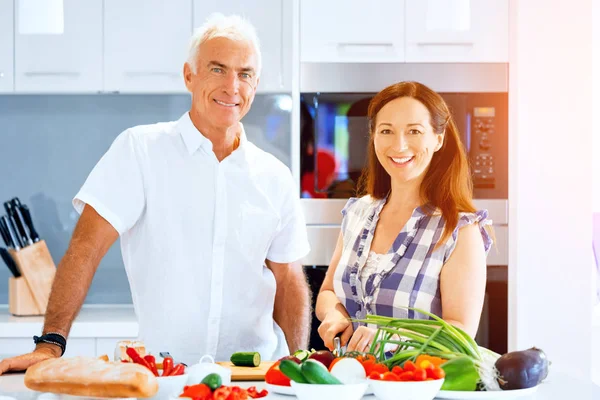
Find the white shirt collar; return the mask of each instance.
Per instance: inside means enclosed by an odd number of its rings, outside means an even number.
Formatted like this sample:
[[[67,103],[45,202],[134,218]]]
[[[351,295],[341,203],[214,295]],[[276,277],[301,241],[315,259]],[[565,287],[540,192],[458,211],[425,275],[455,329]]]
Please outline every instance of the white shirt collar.
[[[180,133],[190,155],[196,152],[201,147],[208,152],[212,152],[212,142],[201,133],[194,125],[189,115],[189,112],[185,112],[177,122],[176,127]],[[241,130],[240,135],[240,144],[237,150],[244,151],[246,147],[247,138],[243,124],[239,122]]]

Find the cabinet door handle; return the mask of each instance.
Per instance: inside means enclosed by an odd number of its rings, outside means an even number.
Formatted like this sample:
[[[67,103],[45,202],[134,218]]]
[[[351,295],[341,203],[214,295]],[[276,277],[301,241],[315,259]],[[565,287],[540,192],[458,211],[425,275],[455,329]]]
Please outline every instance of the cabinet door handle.
[[[461,46],[470,47],[474,45],[474,43],[472,42],[417,42],[416,45],[419,46]]]
[[[78,77],[81,75],[80,72],[70,71],[27,71],[23,74],[28,77]]]
[[[180,74],[179,73],[163,71],[126,71],[124,74],[128,77],[132,78],[139,77],[161,76],[175,78],[180,78]]]
[[[387,42],[339,42],[337,43],[338,47],[393,47],[395,43]]]

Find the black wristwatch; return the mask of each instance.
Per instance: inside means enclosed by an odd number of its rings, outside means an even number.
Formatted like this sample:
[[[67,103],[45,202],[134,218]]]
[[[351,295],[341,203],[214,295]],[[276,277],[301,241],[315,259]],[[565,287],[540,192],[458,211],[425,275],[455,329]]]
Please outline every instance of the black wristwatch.
[[[54,332],[50,332],[39,336],[33,336],[34,344],[43,343],[47,343],[55,345],[61,347],[61,357],[65,353],[66,347],[66,339],[63,335]]]

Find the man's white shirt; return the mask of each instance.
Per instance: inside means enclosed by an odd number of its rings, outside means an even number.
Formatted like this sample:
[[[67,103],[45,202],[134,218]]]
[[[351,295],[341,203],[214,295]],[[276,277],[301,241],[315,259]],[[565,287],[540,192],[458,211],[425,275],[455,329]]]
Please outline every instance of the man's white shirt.
[[[261,150],[248,141],[242,128],[239,148],[219,163],[212,150],[212,143],[199,132],[186,113],[177,121],[133,127],[120,134],[92,171],[72,203],[80,214],[87,202],[119,232],[121,240],[121,250],[139,324],[139,337],[151,352],[169,351],[175,358],[189,364],[197,362],[203,354],[210,354],[218,360],[226,360],[235,351],[258,351],[265,360],[279,358],[289,353],[283,332],[272,318],[276,286],[273,274],[264,264],[265,258],[277,263],[296,262],[309,252],[305,221],[301,209],[298,189],[288,168],[273,156]]]

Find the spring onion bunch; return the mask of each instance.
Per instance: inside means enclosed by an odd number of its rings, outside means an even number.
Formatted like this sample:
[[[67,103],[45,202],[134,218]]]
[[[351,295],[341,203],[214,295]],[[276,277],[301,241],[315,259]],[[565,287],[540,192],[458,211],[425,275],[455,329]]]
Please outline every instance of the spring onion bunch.
[[[448,323],[435,315],[419,309],[405,307],[425,315],[433,319],[426,320],[394,318],[374,315],[367,315],[365,319],[353,321],[377,325],[378,329],[369,352],[374,355],[380,363],[386,364],[390,368],[396,365],[401,365],[407,360],[414,361],[419,355],[424,354],[449,360],[448,364],[454,359],[467,360],[471,362],[478,374],[478,382],[473,382],[473,389],[477,386],[485,390],[500,390],[498,382],[498,372],[494,365],[500,355],[488,349],[479,346],[469,335],[459,328]],[[386,355],[386,350],[390,349],[390,345],[394,345],[393,356]]]

